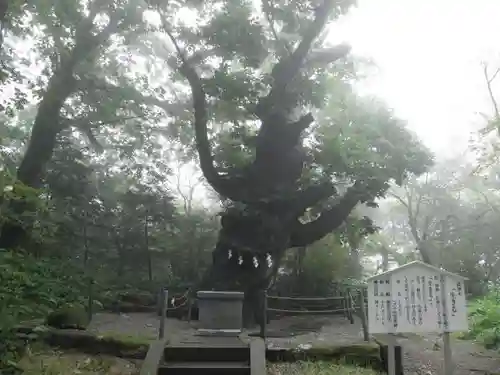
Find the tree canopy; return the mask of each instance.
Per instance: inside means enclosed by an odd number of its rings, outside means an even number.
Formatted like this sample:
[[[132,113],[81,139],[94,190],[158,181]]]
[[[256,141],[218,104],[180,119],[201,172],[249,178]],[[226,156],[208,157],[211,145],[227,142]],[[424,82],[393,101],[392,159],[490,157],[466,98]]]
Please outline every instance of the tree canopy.
[[[0,248],[30,247],[37,236],[43,242],[55,237],[58,241],[81,228],[85,248],[96,230],[104,230],[109,235],[100,238],[116,247],[117,253],[151,246],[150,237],[173,229],[168,226],[178,214],[168,182],[173,161],[196,161],[206,182],[222,202],[221,226],[212,256],[213,264],[200,285],[244,290],[248,296],[267,286],[276,273],[288,248],[306,247],[335,231],[357,251],[362,237],[375,230],[370,220],[351,212],[360,204],[376,207],[376,200],[384,197],[391,183],[401,184],[408,176],[422,174],[432,163],[432,155],[381,100],[359,95],[354,87],[364,69],[364,61],[349,54],[349,45],[330,45],[328,25],[349,11],[355,2],[327,0],[319,2],[269,1],[81,1],[71,3],[53,0],[35,3],[15,2],[2,15],[5,26],[3,84],[8,94],[3,96],[2,140],[9,190],[4,195],[4,211]],[[143,244],[131,245],[140,232],[144,234]],[[188,252],[191,263],[200,254]],[[45,228],[49,218],[56,224]]]

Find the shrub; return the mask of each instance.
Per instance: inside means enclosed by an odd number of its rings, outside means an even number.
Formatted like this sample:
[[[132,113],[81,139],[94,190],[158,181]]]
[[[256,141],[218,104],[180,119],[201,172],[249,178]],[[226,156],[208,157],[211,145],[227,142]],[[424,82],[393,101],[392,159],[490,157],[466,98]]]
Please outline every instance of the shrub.
[[[87,328],[89,321],[88,314],[84,307],[78,304],[70,304],[61,307],[52,312],[47,316],[46,323],[48,326],[61,329],[74,329],[83,330]]]
[[[469,309],[470,328],[468,333],[462,337],[466,338],[473,338],[480,342],[487,348],[496,348],[500,346],[500,289],[496,288],[490,290],[486,296],[471,302]]]
[[[17,324],[31,320],[45,320],[51,312],[67,304],[85,303],[88,283],[80,270],[58,259],[37,259],[30,255],[19,252],[5,251],[0,250],[0,374],[12,374],[18,371],[15,364],[26,343],[15,335],[14,328]]]

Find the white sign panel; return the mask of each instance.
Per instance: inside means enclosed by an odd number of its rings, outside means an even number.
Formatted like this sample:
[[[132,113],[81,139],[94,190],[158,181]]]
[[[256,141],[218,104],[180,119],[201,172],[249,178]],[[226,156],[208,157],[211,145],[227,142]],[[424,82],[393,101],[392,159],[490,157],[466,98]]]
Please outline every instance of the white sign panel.
[[[467,329],[466,301],[465,297],[464,278],[438,269],[419,262],[414,262],[394,270],[370,278],[368,282],[368,328],[370,333],[441,332],[463,331]],[[447,299],[443,304],[443,295]],[[442,307],[446,305],[446,312]],[[443,284],[445,289],[442,291]]]

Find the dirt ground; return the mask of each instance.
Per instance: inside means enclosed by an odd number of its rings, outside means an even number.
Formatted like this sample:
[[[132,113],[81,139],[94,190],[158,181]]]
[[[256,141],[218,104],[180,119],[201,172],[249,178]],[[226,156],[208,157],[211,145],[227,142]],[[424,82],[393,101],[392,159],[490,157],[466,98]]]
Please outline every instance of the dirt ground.
[[[268,333],[270,337],[266,340],[268,347],[283,347],[290,348],[358,343],[363,341],[361,325],[358,319],[353,325],[345,318],[341,316],[308,316],[306,317],[290,317],[272,321],[268,327]],[[439,336],[435,334],[418,335],[410,334],[397,339],[404,351],[404,362],[405,374],[440,375],[444,374],[442,363],[442,346]],[[153,339],[157,337],[159,324],[159,319],[155,314],[145,313],[117,314],[105,313],[95,314],[89,329],[98,333],[140,336]],[[456,365],[454,375],[500,375],[500,353],[492,350],[488,350],[471,341],[452,339],[453,358]],[[196,327],[187,322],[174,319],[168,319],[166,325],[167,335],[177,337],[190,336]]]

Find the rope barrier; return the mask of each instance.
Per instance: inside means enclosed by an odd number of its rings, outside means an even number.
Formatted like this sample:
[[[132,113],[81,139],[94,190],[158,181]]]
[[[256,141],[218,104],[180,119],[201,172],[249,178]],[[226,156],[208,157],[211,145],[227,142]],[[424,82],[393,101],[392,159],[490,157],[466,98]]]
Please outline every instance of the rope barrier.
[[[190,289],[188,289],[179,297],[174,297],[171,299],[172,307],[170,308],[167,307],[167,311],[171,311],[179,309],[187,305],[189,301],[188,295],[190,291]],[[175,306],[174,302],[178,301],[176,300],[182,300],[184,301],[180,303],[180,305]]]
[[[167,308],[167,311],[171,311],[176,310],[187,305],[188,302],[187,298],[183,303],[177,306],[171,307],[172,308]]]
[[[367,289],[366,285],[350,285],[340,289],[341,296],[327,297],[291,297],[271,296],[267,295],[267,290],[262,291],[264,295],[263,312],[263,319],[260,328],[260,337],[266,340],[267,334],[268,312],[311,315],[315,314],[320,315],[335,314],[340,312],[344,313],[344,316],[349,320],[351,324],[355,324],[354,317],[356,310],[360,309],[360,315],[362,322],[363,333],[365,341],[369,341],[369,338],[366,321],[366,312],[364,296]],[[272,308],[268,307],[268,300],[284,300],[300,302],[315,301],[341,301],[340,305],[343,306],[339,309],[323,310],[292,310]],[[356,302],[352,293],[353,290],[359,294],[360,300],[360,307]]]

